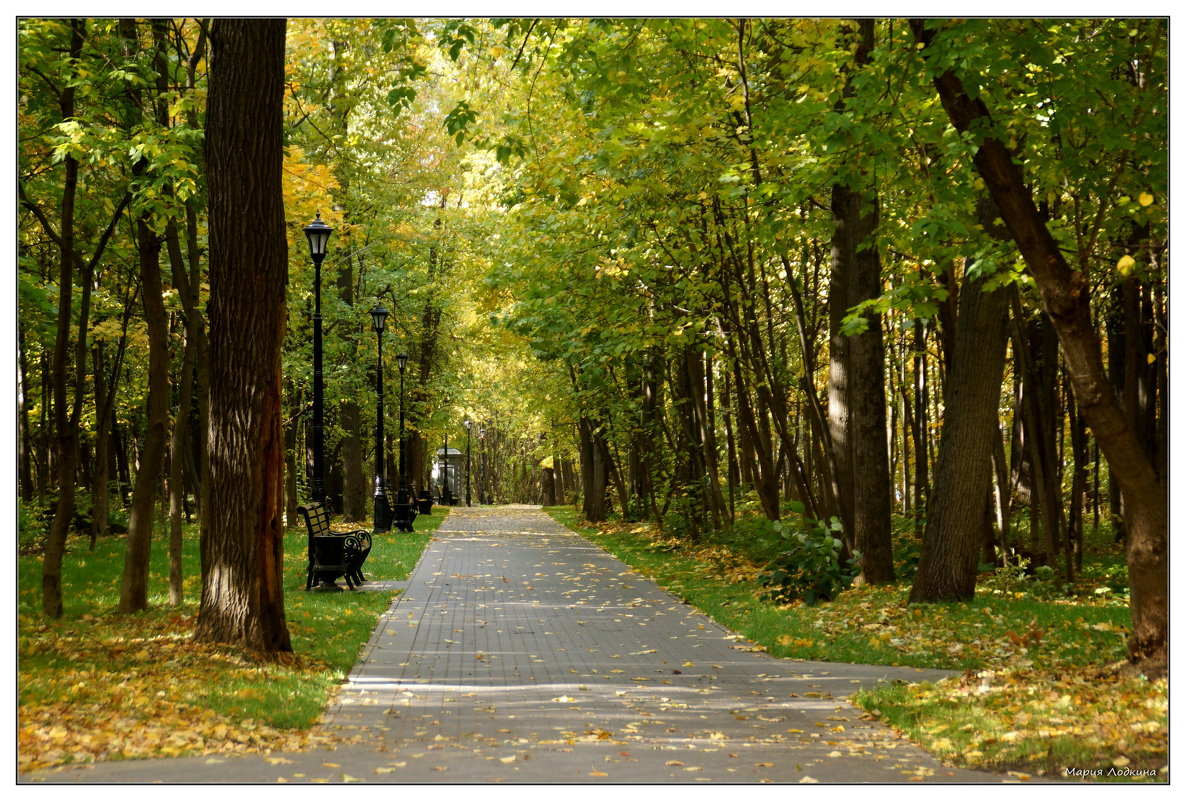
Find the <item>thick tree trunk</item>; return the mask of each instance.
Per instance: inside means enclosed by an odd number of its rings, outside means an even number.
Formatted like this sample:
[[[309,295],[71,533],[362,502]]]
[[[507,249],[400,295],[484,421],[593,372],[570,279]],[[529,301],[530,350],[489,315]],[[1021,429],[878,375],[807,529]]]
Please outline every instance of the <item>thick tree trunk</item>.
[[[974,596],[977,566],[992,477],[993,440],[997,434],[999,397],[1003,376],[1009,298],[1006,290],[983,291],[981,281],[968,281],[962,289],[953,345],[954,351],[944,402],[943,424],[932,492],[928,507],[922,552],[909,602],[966,601]]]
[[[1039,289],[1043,307],[1055,326],[1080,410],[1106,458],[1123,495],[1128,533],[1127,556],[1134,628],[1129,643],[1129,658],[1135,665],[1154,675],[1165,672],[1168,658],[1168,561],[1167,546],[1168,502],[1166,490],[1109,383],[1090,311],[1090,275],[1071,269],[1040,214],[1019,167],[1001,140],[989,134],[981,143],[973,159],[977,170],[986,184]],[[988,110],[981,99],[970,98],[956,73],[943,68],[933,77],[938,94],[954,126],[962,133],[995,130]],[[911,20],[911,26],[924,51],[936,34],[921,20]]]
[[[582,492],[583,503],[582,509],[585,519],[590,522],[603,522],[607,517],[607,493],[610,469],[610,456],[608,446],[598,424],[588,417],[582,415],[578,421],[578,426],[581,454]]]
[[[364,477],[362,448],[359,433],[362,429],[359,405],[353,400],[344,402],[339,406],[341,425],[344,432],[340,449],[343,484],[343,518],[345,522],[359,522],[367,519],[368,496],[373,484]],[[394,503],[394,491],[399,487],[391,485],[389,477],[394,476],[395,471],[388,469],[384,478],[391,502]]]
[[[292,651],[283,603],[283,473],[284,445],[281,418],[281,349],[286,321],[287,250],[281,178],[285,21],[272,19],[219,19],[214,21],[210,37],[213,44],[207,124],[207,172],[210,188],[210,472],[202,551],[203,587],[196,636],[201,641],[230,643],[262,653]]]
[[[839,183],[832,188],[832,214],[836,225],[832,246],[832,285],[828,294],[834,379],[830,379],[829,411],[833,418],[832,435],[842,473],[838,485],[845,541],[862,556],[860,582],[885,583],[894,581],[890,517],[891,513],[882,322],[880,313],[866,312],[867,327],[859,333],[842,334],[843,320],[854,306],[881,295],[881,264],[874,238],[880,217],[875,187],[854,187]],[[858,42],[853,63],[858,70],[865,66],[874,44],[872,19],[858,20]]]

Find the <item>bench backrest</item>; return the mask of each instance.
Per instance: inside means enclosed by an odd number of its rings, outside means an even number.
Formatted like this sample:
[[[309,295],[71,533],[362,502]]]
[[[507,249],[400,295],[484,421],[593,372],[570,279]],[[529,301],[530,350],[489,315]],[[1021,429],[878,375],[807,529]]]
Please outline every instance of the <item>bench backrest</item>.
[[[328,511],[322,502],[314,502],[306,506],[298,507],[298,512],[304,517],[309,536],[313,537],[326,535],[330,532]]]

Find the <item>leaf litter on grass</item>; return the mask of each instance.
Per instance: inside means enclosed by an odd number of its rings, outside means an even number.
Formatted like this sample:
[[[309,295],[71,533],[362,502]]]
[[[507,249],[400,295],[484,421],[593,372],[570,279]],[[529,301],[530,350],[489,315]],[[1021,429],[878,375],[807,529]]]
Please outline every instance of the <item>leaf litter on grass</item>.
[[[987,581],[975,601],[964,604],[908,605],[908,584],[852,587],[831,602],[809,607],[799,602],[775,608],[739,588],[752,585],[753,563],[724,547],[687,546],[639,524],[603,524],[598,531],[580,523],[581,531],[680,597],[693,596],[703,611],[777,657],[962,670],[964,675],[942,682],[876,690],[853,697],[858,705],[952,765],[1071,780],[1165,781],[1168,761],[1168,682],[1123,676],[1114,668],[1124,657],[1130,614],[1124,598],[1085,586],[1073,597],[1027,592],[1025,583],[1002,587]],[[709,589],[693,592],[698,582]]]

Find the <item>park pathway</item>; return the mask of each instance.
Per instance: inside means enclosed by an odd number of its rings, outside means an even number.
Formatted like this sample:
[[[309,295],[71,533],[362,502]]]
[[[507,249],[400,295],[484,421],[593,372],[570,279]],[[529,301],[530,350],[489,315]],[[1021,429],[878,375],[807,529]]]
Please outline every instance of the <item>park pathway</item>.
[[[949,768],[844,701],[846,695],[878,681],[941,679],[946,672],[775,659],[756,649],[532,506],[453,508],[407,583],[380,621],[357,666],[326,712],[324,730],[355,744],[333,750],[237,758],[199,758],[109,764],[41,775],[47,781],[132,782],[273,782],[352,781],[392,783],[603,783],[994,782],[1002,777]]]

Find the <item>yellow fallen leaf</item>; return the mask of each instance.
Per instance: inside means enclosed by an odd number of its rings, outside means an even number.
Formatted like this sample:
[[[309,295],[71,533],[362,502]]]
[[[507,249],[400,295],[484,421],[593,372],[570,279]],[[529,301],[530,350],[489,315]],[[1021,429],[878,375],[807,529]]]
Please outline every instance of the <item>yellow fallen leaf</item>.
[[[513,755],[506,757],[500,758],[500,762],[505,764],[509,764],[515,761],[516,757]]]
[[[818,780],[813,778],[809,776],[804,776],[799,783],[818,783]]]
[[[600,777],[605,777],[609,775],[609,774],[599,770],[594,770],[588,774],[589,776]]]

